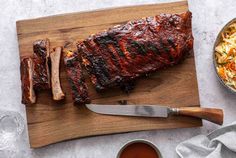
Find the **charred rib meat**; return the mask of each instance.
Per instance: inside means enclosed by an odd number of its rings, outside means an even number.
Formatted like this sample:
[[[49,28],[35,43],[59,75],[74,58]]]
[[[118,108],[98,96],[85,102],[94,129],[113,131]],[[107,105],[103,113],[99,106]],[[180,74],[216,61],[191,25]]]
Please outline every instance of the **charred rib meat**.
[[[91,77],[91,79],[97,90],[105,89],[117,85],[122,85],[142,75],[175,65],[184,59],[192,49],[193,45],[193,40],[191,26],[191,13],[190,11],[180,14],[163,14],[153,17],[147,17],[147,18],[129,22],[127,24],[118,26],[111,28],[106,31],[91,36],[77,45],[79,53],[81,53],[83,62]]]
[[[22,86],[21,84],[22,90],[22,103],[25,104],[32,104],[36,102],[36,98],[35,93],[33,87],[33,79],[32,81],[33,73],[33,63],[31,58],[27,57],[21,60],[20,70],[21,72],[21,80]]]
[[[88,94],[88,88],[86,84],[82,73],[82,69],[80,64],[79,57],[76,52],[75,52],[68,50],[64,50],[64,62],[66,67],[66,71],[67,71],[69,83],[71,87],[72,92],[72,96],[75,102],[79,104],[89,103],[90,101]]]
[[[50,74],[48,65],[48,61],[50,53],[49,46],[49,40],[47,39],[45,40],[38,40],[33,43],[33,62],[34,66],[33,77],[34,88],[37,90],[44,89],[49,89],[50,87]]]

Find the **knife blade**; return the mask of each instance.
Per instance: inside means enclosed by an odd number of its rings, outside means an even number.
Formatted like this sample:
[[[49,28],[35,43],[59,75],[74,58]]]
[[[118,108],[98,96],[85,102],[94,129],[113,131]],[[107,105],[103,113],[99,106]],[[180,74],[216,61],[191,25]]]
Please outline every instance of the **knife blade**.
[[[155,105],[108,105],[90,104],[86,104],[86,107],[90,110],[94,112],[99,114],[112,115],[134,116],[145,117],[162,117],[166,118],[170,115],[183,115],[188,116],[195,117],[207,120],[217,124],[223,124],[223,111],[222,109],[208,108],[192,107],[188,107],[172,108],[167,106]]]
[[[147,105],[108,105],[102,105],[90,104],[86,104],[87,108],[94,112],[101,114],[116,115],[134,116],[153,117],[168,117],[168,107],[163,106]]]

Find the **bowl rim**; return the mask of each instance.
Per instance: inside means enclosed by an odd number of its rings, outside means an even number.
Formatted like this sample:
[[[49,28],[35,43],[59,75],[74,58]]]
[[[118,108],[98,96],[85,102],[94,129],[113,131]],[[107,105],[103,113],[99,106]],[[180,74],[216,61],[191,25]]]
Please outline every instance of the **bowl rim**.
[[[217,77],[221,84],[225,87],[231,92],[235,94],[236,94],[236,89],[231,87],[231,86],[226,85],[222,78],[219,75],[217,71],[217,64],[215,54],[215,49],[218,44],[222,41],[222,37],[221,35],[229,26],[230,25],[233,23],[236,23],[236,18],[233,18],[233,19],[226,23],[223,28],[222,28],[218,34],[214,43],[213,50],[213,59],[214,69],[217,75]]]
[[[137,143],[144,143],[152,147],[156,152],[159,157],[159,158],[163,158],[160,151],[155,144],[154,145],[151,141],[144,139],[135,139],[133,140],[127,141],[126,144],[125,142],[123,146],[122,144],[122,146],[119,150],[117,154],[116,158],[120,158],[121,153],[123,152],[126,147],[132,144]]]

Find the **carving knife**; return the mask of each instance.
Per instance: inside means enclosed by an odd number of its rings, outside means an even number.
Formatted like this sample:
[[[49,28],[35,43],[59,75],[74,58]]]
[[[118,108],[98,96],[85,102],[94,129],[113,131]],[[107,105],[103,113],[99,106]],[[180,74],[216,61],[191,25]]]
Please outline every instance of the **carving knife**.
[[[207,120],[214,123],[221,125],[223,124],[223,110],[221,109],[210,108],[192,107],[185,107],[173,108],[165,106],[153,105],[108,105],[90,104],[86,104],[86,107],[90,110],[94,112],[99,114],[112,115],[136,116],[143,117],[163,117],[167,118],[170,115],[181,115],[195,117]]]

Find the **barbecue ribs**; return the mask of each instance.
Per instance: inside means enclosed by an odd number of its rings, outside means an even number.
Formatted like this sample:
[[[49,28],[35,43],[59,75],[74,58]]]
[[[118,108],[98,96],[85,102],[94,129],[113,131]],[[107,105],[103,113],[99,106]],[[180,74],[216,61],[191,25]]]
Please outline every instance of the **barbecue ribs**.
[[[21,75],[21,79],[22,85],[21,84],[22,90],[22,103],[25,104],[32,104],[36,102],[36,98],[35,93],[33,87],[33,79],[32,81],[33,76],[32,71],[33,73],[33,63],[31,58],[29,57],[25,57],[23,58],[22,58],[20,66]]]
[[[49,89],[51,87],[50,82],[50,73],[48,65],[49,55],[50,55],[49,44],[49,40],[47,39],[45,40],[38,40],[33,43],[33,62],[34,66],[33,77],[34,88],[37,90],[45,89]]]
[[[82,69],[80,63],[79,57],[77,53],[77,52],[72,51],[68,50],[64,50],[64,64],[65,62],[66,69],[68,76],[69,83],[71,87],[72,93],[72,97],[75,102],[79,104],[89,103],[90,101],[90,99],[88,95],[88,88],[85,82],[85,80],[83,76]]]
[[[63,93],[60,82],[60,60],[62,48],[60,47],[55,47],[51,53],[50,52],[51,66],[51,81],[52,89],[53,99],[57,101],[61,100],[65,98],[65,94]]]
[[[163,14],[152,17],[149,17],[134,21],[129,22],[123,25],[116,26],[105,31],[91,36],[77,45],[78,51],[81,55],[83,63],[90,75],[92,83],[95,85],[97,90],[102,90],[111,87],[119,85],[119,86],[131,81],[140,76],[152,72],[177,64],[185,58],[193,48],[193,39],[191,27],[191,12],[188,11],[181,14]]]

